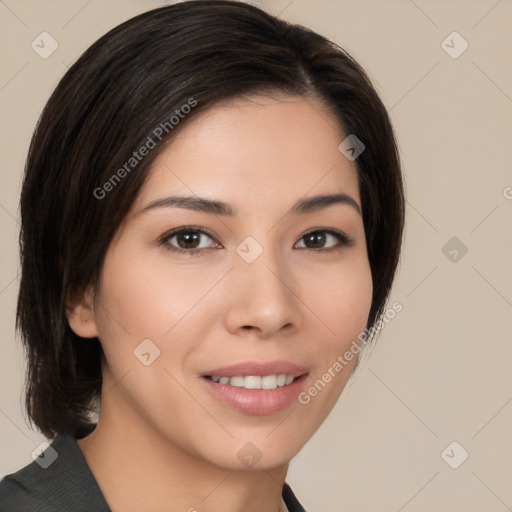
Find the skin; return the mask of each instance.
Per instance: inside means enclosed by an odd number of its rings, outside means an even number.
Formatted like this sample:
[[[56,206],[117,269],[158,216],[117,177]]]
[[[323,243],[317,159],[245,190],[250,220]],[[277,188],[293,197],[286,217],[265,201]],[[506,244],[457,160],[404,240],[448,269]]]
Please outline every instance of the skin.
[[[308,367],[304,391],[320,378],[366,327],[372,296],[372,283],[362,218],[355,208],[342,203],[308,214],[287,215],[297,200],[319,194],[346,193],[361,206],[355,162],[349,161],[337,148],[345,136],[319,100],[285,96],[255,96],[221,103],[191,119],[154,162],[145,183],[107,251],[97,290],[89,290],[79,303],[69,305],[69,323],[79,336],[100,338],[105,353],[101,407],[96,431],[77,442],[112,511],[278,512],[288,464],[328,416],[349,378],[355,358],[305,406],[296,400],[288,408],[268,415],[246,414],[223,404],[204,387],[199,378],[206,370],[245,361],[285,360]],[[173,207],[140,211],[150,202],[174,194],[191,194],[225,201],[238,210],[237,216],[227,217]],[[169,230],[190,225],[203,228],[214,236],[200,235],[200,256],[171,252],[158,242]],[[322,253],[303,236],[314,229],[336,229],[348,235],[351,245]],[[150,366],[144,366],[132,351],[148,337],[162,351]],[[250,265],[236,253],[237,246],[250,235],[264,250]],[[254,443],[263,457],[250,469],[239,460],[236,453],[248,442]],[[317,248],[339,247],[337,239],[328,234]],[[177,236],[166,241],[167,247],[181,247]]]

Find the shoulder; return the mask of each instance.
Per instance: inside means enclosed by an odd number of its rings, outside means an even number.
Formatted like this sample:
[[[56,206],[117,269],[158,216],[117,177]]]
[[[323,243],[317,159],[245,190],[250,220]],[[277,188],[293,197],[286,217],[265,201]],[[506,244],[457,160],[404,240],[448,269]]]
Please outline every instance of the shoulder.
[[[287,482],[285,482],[283,488],[282,495],[283,501],[284,501],[289,512],[306,512],[304,508],[298,500]]]
[[[100,512],[110,512],[108,505],[104,499],[98,486],[83,457],[74,437],[69,434],[58,436],[41,454],[37,459],[14,473],[6,475],[0,482],[0,511],[5,512],[54,512],[66,510],[72,510],[76,512],[83,512],[93,510]]]
[[[5,512],[20,512],[26,510],[41,512],[52,509],[48,508],[49,504],[45,498],[44,489],[48,487],[37,475],[37,470],[34,466],[35,462],[32,462],[15,473],[6,475],[0,482],[0,509]]]
[[[40,512],[54,510],[50,507],[54,504],[53,497],[59,484],[59,472],[56,468],[58,454],[54,442],[44,450],[38,458],[14,473],[6,475],[0,482],[0,510],[7,512],[15,512],[27,510]]]

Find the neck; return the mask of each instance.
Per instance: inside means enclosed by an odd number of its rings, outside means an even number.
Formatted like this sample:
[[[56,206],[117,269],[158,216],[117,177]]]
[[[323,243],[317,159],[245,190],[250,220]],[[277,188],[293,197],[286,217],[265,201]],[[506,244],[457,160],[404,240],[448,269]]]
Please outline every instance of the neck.
[[[119,407],[120,401],[114,399],[115,388],[102,403],[97,426],[93,432],[86,437],[76,441],[112,512],[148,510],[159,511],[216,512],[220,510],[224,512],[279,512],[282,489],[289,464],[274,468],[262,470],[243,470],[220,467],[179,446],[171,440],[163,437],[157,430],[127,408]]]

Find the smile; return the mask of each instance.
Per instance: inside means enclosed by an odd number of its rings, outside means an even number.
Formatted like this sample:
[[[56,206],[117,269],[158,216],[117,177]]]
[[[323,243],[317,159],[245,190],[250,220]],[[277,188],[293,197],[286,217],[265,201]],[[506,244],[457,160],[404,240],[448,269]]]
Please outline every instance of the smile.
[[[246,414],[255,415],[266,415],[275,413],[295,404],[298,394],[302,391],[309,374],[309,368],[284,360],[262,362],[247,361],[218,368],[212,368],[206,371],[202,372],[200,381],[209,394],[222,404]]]
[[[292,375],[282,374],[275,374],[273,375],[257,376],[255,375],[226,377],[228,376],[217,377],[205,376],[214,382],[236,387],[242,387],[246,389],[267,390],[272,390],[277,388],[286,386],[292,383],[296,377]]]

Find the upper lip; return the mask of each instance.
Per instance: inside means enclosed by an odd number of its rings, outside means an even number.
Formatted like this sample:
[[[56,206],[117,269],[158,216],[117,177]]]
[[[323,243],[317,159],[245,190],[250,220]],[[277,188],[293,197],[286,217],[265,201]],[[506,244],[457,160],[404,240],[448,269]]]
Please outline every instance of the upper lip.
[[[296,377],[301,376],[309,371],[306,367],[282,360],[265,362],[248,361],[217,368],[204,372],[203,376],[217,377],[250,376],[260,376],[286,374]]]

